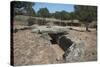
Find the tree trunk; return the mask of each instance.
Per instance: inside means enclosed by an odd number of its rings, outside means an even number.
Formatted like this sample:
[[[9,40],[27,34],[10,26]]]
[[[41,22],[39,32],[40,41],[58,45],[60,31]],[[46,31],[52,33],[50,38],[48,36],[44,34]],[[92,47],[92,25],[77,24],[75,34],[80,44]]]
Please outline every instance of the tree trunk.
[[[87,22],[85,25],[86,27],[86,31],[89,31],[88,27],[89,25]]]
[[[72,29],[72,28],[73,24],[72,26],[73,20],[72,18],[70,25],[70,29]]]

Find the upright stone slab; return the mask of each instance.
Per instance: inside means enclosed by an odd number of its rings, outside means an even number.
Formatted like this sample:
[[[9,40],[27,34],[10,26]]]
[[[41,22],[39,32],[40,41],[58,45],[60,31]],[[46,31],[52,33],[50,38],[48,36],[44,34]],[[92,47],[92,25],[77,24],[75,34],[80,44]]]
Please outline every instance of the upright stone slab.
[[[77,62],[84,61],[84,56],[86,48],[85,47],[84,43],[80,40],[76,40],[70,47],[69,49],[65,51],[64,58],[66,62]]]

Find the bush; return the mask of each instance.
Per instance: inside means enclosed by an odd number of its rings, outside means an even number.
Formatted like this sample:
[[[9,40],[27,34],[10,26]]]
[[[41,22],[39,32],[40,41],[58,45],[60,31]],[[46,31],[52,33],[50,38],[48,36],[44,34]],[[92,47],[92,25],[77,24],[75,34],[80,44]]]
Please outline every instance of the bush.
[[[28,20],[28,24],[26,25],[30,26],[34,24],[33,22],[34,22],[32,18],[29,18]]]
[[[18,32],[18,29],[14,28],[16,29],[13,29],[14,34],[15,33]]]

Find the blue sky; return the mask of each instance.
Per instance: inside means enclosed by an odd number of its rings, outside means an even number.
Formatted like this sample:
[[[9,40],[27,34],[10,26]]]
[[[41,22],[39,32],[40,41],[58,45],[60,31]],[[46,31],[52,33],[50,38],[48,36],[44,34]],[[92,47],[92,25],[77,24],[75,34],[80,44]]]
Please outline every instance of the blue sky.
[[[74,10],[74,5],[70,4],[60,4],[48,3],[43,3],[35,2],[35,6],[34,4],[33,9],[35,9],[36,13],[40,8],[45,8],[45,7],[51,12],[49,13],[54,13],[56,11],[60,11],[64,10],[68,12],[73,12]]]

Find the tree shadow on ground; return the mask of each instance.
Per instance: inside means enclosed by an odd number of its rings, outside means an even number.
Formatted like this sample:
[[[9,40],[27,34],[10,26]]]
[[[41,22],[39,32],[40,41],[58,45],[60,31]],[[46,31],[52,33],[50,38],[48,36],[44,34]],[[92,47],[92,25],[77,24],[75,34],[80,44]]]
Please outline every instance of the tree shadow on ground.
[[[72,30],[80,32],[92,32],[90,30],[86,31],[87,30],[80,30],[72,28],[69,29]]]

